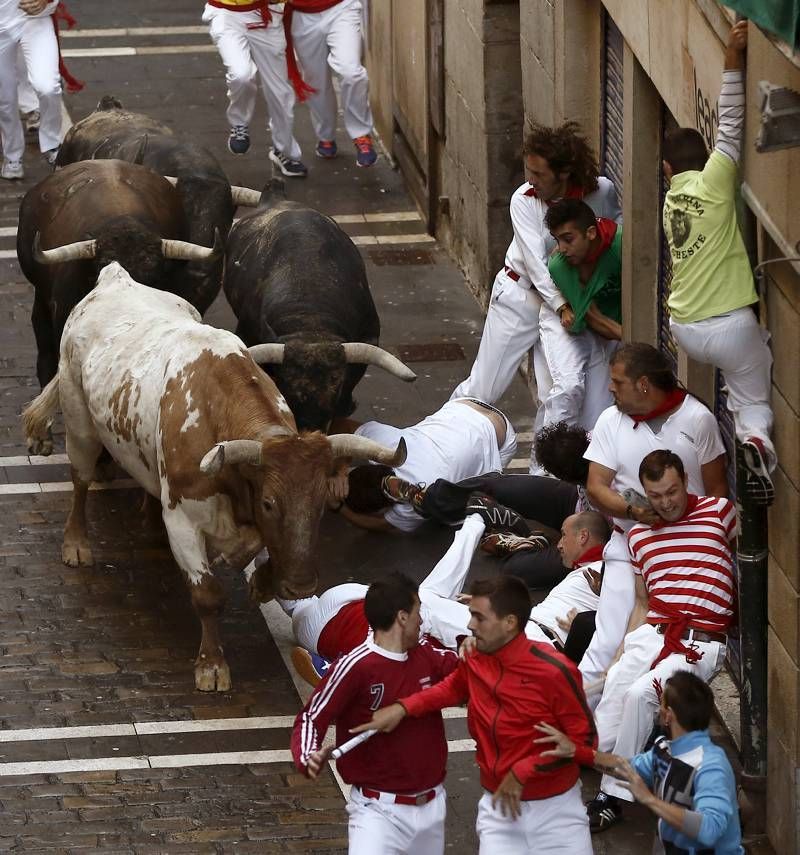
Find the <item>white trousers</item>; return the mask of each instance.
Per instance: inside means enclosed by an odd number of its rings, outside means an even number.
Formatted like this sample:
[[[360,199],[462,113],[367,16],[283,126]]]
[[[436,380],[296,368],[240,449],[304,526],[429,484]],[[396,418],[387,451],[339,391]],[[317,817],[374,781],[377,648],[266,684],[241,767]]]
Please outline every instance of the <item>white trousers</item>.
[[[602,680],[625,636],[625,632],[635,601],[635,585],[633,569],[629,559],[626,534],[614,531],[603,552],[605,566],[596,619],[595,633],[579,665],[583,680],[583,687],[590,704],[596,703],[602,690]]]
[[[771,472],[778,463],[771,437],[773,415],[770,403],[772,357],[768,344],[769,333],[761,328],[752,310],[748,306],[728,313],[692,323],[680,323],[670,320],[670,329],[678,345],[694,360],[713,365],[721,370],[728,389],[728,408],[733,416],[737,440],[742,441],[754,436],[762,441],[766,450],[768,467]]]
[[[545,303],[541,308],[539,318],[541,346],[552,378],[552,386],[543,401],[544,412],[543,425],[551,425],[562,421],[591,430],[600,414],[613,402],[609,389],[610,379],[609,359],[620,343],[604,339],[588,329],[578,334],[571,334],[564,329],[558,315]]]
[[[375,799],[365,798],[357,787],[352,788],[346,809],[349,817],[348,825],[349,855],[441,855],[444,851],[444,823],[446,812],[446,795],[442,785],[437,788],[437,795],[425,805],[397,805],[387,798]]]
[[[650,666],[662,649],[665,638],[651,625],[645,624],[625,636],[623,655],[609,670],[601,700],[595,711],[599,751],[609,751],[628,759],[642,750],[652,729],[660,700],[660,693],[666,680],[678,670],[686,670],[695,674],[708,683],[723,665],[726,651],[725,645],[718,642],[700,642],[684,641],[686,645],[696,646],[702,657],[697,663],[688,663],[684,654],[673,654],[663,659],[654,669]],[[633,801],[629,791],[611,776],[604,775],[601,784],[602,791],[628,801]]]
[[[527,280],[513,281],[502,268],[495,278],[478,352],[468,378],[458,385],[451,395],[450,400],[462,397],[475,397],[492,404],[498,400],[509,386],[517,369],[529,350],[536,344],[539,338],[539,317],[542,300],[537,291],[529,286]]]
[[[21,160],[24,153],[24,134],[19,115],[18,95],[17,56],[18,46],[22,50],[30,83],[38,96],[41,121],[39,132],[39,146],[43,153],[59,146],[62,139],[62,97],[61,80],[58,68],[58,48],[51,16],[36,18],[28,16],[17,36],[7,33],[0,34],[0,139],[2,143],[4,157],[8,160]]]
[[[295,95],[287,76],[286,65],[286,45],[280,6],[269,6],[273,19],[268,28],[248,29],[246,24],[261,22],[259,12],[234,12],[206,5],[202,20],[209,25],[210,36],[225,66],[229,104],[226,114],[229,125],[250,125],[255,109],[258,74],[269,115],[269,124],[273,147],[295,160],[301,156],[301,149],[293,134]]]
[[[18,107],[21,112],[26,114],[39,109],[39,103],[38,98],[30,83],[29,79],[23,51],[21,45],[18,44],[17,56]]]
[[[292,38],[304,81],[317,91],[307,98],[314,132],[319,140],[335,140],[337,107],[331,72],[340,78],[341,103],[345,129],[351,139],[372,134],[373,118],[369,102],[369,84],[367,72],[361,62],[362,44],[362,0],[344,0],[326,11],[315,13],[294,12],[292,20]]]
[[[587,814],[581,798],[581,788],[579,780],[573,787],[561,794],[548,798],[521,802],[521,815],[515,819],[503,815],[499,807],[493,808],[491,802],[491,794],[485,793],[479,801],[476,828],[479,839],[479,855],[589,855],[593,852]]]

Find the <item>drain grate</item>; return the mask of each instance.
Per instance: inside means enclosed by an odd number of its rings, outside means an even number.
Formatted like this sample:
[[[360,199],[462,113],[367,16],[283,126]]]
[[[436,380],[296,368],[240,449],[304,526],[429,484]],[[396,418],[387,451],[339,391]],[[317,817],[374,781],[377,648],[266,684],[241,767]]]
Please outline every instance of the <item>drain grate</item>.
[[[415,249],[378,249],[380,250],[369,250],[369,258],[375,265],[382,266],[402,266],[425,265],[432,265],[436,263],[432,254],[429,250]]]
[[[465,357],[464,351],[457,342],[441,342],[439,343],[417,344],[399,344],[396,349],[399,357],[403,362],[430,362],[463,361]]]

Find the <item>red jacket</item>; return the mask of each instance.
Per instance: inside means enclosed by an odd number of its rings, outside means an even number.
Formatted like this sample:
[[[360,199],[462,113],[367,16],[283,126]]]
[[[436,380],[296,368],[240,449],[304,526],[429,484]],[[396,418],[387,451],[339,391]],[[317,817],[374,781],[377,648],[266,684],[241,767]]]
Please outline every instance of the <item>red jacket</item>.
[[[523,785],[522,798],[526,800],[547,798],[567,791],[579,778],[579,765],[575,760],[540,758],[541,753],[552,746],[548,744],[535,745],[533,740],[543,735],[533,726],[541,722],[549,723],[568,735],[579,749],[580,758],[597,746],[597,736],[592,715],[587,705],[579,672],[572,662],[549,645],[532,641],[521,633],[493,655],[477,653],[459,662],[458,668],[438,685],[400,700],[410,716],[421,716],[436,710],[468,702],[468,724],[470,733],[477,743],[477,758],[483,787],[493,793],[510,769]]]

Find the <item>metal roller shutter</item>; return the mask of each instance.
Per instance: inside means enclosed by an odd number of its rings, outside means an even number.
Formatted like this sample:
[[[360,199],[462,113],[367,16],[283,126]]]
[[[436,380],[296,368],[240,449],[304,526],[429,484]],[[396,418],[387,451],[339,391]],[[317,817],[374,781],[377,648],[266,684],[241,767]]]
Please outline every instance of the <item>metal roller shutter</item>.
[[[621,199],[623,186],[623,157],[624,147],[623,124],[623,102],[624,96],[623,73],[623,63],[624,41],[621,33],[608,13],[603,13],[603,48],[601,92],[601,125],[600,172],[613,181]]]

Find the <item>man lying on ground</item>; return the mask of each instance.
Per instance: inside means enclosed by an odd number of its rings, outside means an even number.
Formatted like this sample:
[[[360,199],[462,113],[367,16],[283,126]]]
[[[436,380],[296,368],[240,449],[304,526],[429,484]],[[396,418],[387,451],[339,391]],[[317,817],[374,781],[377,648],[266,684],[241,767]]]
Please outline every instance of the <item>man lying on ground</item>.
[[[569,573],[544,601],[531,609],[525,632],[530,639],[551,643],[578,662],[588,644],[593,630],[593,614],[597,607],[603,567],[601,554],[610,533],[605,519],[595,512],[584,512],[570,517],[565,521],[558,547]],[[296,670],[310,685],[316,685],[329,663],[350,652],[368,636],[369,628],[364,610],[367,585],[348,583],[332,587],[322,594],[296,601],[278,601],[291,616],[295,637],[299,646],[292,651],[292,660]],[[469,607],[455,599],[462,591],[474,552],[487,526],[486,514],[474,513],[467,517],[446,553],[420,585],[419,592],[422,633],[449,649],[456,649],[469,633]]]

